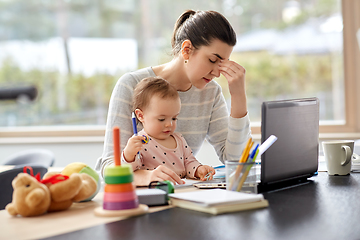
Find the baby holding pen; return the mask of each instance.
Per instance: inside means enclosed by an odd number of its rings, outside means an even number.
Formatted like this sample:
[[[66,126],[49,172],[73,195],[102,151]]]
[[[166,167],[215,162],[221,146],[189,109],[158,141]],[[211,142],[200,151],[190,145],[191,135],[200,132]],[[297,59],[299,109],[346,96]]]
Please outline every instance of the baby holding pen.
[[[141,169],[152,171],[151,178],[144,182],[161,181],[170,176],[172,183],[183,183],[182,178],[198,178],[201,180],[210,180],[216,171],[211,166],[203,165],[194,157],[190,148],[181,134],[175,132],[176,126],[176,121],[180,111],[181,105],[180,99],[176,89],[170,85],[167,81],[159,77],[150,77],[144,79],[138,84],[134,90],[133,101],[133,109],[137,119],[143,124],[143,129],[137,134],[136,125],[134,128],[134,135],[129,139],[123,152],[121,161],[132,165],[134,171]]]

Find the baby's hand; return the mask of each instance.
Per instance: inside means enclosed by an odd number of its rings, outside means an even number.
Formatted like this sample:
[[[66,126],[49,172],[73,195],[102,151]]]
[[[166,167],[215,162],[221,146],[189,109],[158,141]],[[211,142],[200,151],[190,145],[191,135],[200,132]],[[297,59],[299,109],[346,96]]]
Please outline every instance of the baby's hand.
[[[175,184],[183,184],[185,183],[175,172],[168,168],[162,165],[159,165],[156,169],[149,171],[151,172],[149,178],[150,176],[149,182],[156,181],[163,181],[168,180],[174,183]]]
[[[133,162],[135,159],[135,157],[137,154],[141,149],[143,144],[145,144],[148,142],[144,142],[145,138],[145,136],[136,136],[134,135],[129,139],[125,148],[124,149],[124,158],[125,158],[127,162]]]
[[[212,180],[215,173],[215,169],[213,167],[206,165],[202,165],[198,167],[195,173],[195,177],[200,178],[201,181],[210,180]]]

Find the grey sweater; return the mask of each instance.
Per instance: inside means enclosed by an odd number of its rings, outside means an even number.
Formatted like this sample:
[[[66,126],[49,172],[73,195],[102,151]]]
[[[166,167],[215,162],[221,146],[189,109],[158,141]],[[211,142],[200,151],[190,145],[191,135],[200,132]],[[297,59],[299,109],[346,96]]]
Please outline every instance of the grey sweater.
[[[181,111],[178,117],[177,127],[176,132],[180,132],[184,137],[195,155],[199,150],[205,139],[213,146],[221,162],[230,159],[235,160],[239,159],[247,141],[251,137],[250,126],[250,122],[248,114],[242,118],[233,118],[229,116],[227,106],[220,87],[215,81],[211,81],[204,89],[198,89],[192,86],[187,92],[178,92],[181,100]],[[103,155],[97,161],[95,169],[103,175],[103,171],[106,166],[113,163],[113,149],[112,130],[115,125],[120,128],[121,153],[124,148],[129,138],[133,135],[131,115],[133,90],[138,82],[147,77],[156,76],[151,67],[137,70],[137,71],[124,74],[118,81],[113,91],[110,101],[104,143]],[[140,122],[137,127],[139,132],[143,127]]]

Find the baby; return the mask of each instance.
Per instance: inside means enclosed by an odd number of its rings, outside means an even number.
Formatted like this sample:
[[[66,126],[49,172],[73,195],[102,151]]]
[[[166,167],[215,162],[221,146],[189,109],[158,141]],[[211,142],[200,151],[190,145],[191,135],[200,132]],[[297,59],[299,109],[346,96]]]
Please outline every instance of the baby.
[[[131,163],[134,171],[141,169],[152,171],[156,173],[151,175],[148,182],[157,181],[169,180],[175,183],[179,182],[174,179],[174,174],[181,178],[199,178],[203,180],[211,179],[215,171],[211,166],[203,165],[197,161],[183,136],[179,133],[175,133],[177,118],[180,112],[181,102],[177,90],[165,80],[159,77],[150,77],[142,80],[138,84],[134,90],[133,101],[133,108],[137,118],[142,123],[143,128],[137,136],[132,136],[128,141],[122,155],[122,162],[127,163]],[[149,137],[147,145],[145,141],[148,135]],[[139,153],[140,157],[136,157]]]

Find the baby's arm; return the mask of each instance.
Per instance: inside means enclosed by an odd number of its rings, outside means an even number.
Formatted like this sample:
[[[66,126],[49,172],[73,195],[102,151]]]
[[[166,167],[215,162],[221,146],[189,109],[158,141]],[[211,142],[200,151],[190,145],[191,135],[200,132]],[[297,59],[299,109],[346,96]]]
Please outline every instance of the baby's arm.
[[[136,156],[138,152],[142,149],[143,141],[146,138],[143,136],[137,136],[133,135],[128,141],[127,144],[124,149],[123,156],[126,161],[127,162],[129,163],[134,162]]]
[[[202,165],[194,156],[191,149],[187,144],[184,138],[182,137],[180,138],[183,140],[184,148],[184,162],[187,174],[188,177],[195,178],[200,178],[202,181],[207,180],[211,180],[213,175],[215,174],[215,169],[210,166],[206,165]]]
[[[152,170],[145,170],[141,169],[136,171],[134,171],[134,181],[136,186],[145,186],[149,185],[150,182],[155,181],[163,181],[168,180],[174,183],[175,184],[182,184],[186,183],[182,180],[180,178],[175,172],[168,168],[164,166],[160,165],[156,169]]]

